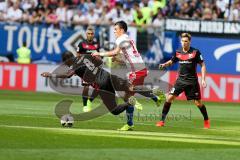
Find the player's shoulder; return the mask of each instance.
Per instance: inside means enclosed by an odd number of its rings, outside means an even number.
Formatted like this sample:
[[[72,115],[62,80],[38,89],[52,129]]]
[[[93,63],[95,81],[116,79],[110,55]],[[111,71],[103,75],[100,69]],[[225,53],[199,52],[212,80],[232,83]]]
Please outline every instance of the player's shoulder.
[[[82,46],[83,43],[85,43],[85,40],[81,40],[78,44],[78,46]]]
[[[122,35],[116,39],[116,43],[119,44],[124,41],[125,41],[129,40],[129,36],[126,34],[124,34]]]
[[[182,51],[183,53],[182,48],[178,48],[178,50],[177,48],[175,53],[182,53]]]
[[[200,50],[196,48],[192,47],[190,47],[190,48],[192,52],[200,53]]]
[[[99,42],[97,40],[93,40],[93,43],[92,44],[97,48],[101,47],[100,46]]]

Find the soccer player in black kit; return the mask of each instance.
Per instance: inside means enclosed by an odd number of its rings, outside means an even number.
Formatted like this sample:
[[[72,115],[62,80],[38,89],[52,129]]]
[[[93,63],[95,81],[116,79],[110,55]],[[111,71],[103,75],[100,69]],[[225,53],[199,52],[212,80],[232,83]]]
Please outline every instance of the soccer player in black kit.
[[[80,54],[75,57],[72,53],[68,51],[61,55],[65,66],[66,65],[70,68],[66,74],[65,72],[56,74],[54,73],[44,72],[41,74],[43,77],[62,78],[69,78],[75,74],[92,86],[96,90],[98,91],[98,94],[107,108],[112,114],[117,115],[129,108],[131,108],[135,105],[136,101],[135,97],[130,97],[124,104],[117,105],[115,91],[123,91],[126,93],[133,92],[133,91],[142,95],[149,98],[153,98],[155,96],[159,96],[157,90],[154,94],[154,91],[150,89],[148,90],[139,90],[138,87],[131,89],[130,85],[127,79],[123,79],[115,75],[112,75],[108,72],[102,68],[103,61],[100,57],[89,55],[91,54]],[[128,116],[126,121],[133,121],[133,116]]]
[[[180,67],[179,65],[178,77],[166,100],[163,107],[161,121],[157,122],[156,126],[161,127],[165,125],[165,120],[168,113],[171,105],[174,100],[177,96],[183,92],[185,92],[185,93],[187,100],[193,100],[196,106],[198,107],[204,118],[204,128],[208,129],[209,127],[210,129],[210,123],[205,105],[202,103],[201,98],[200,87],[198,81],[197,73],[196,69],[198,63],[201,67],[201,76],[202,74],[201,81],[202,87],[206,88],[206,83],[205,79],[206,75],[206,67],[201,54],[199,50],[190,46],[191,39],[191,35],[188,33],[182,33],[181,36],[181,42],[182,48],[181,48],[175,52],[174,56],[170,60],[165,63],[159,65],[160,69],[170,66],[175,63],[179,61]]]
[[[81,41],[78,45],[77,52],[77,54],[91,54],[95,52],[99,52],[99,45],[95,40],[94,42],[94,37],[95,33],[94,28],[92,26],[88,26],[86,30],[86,40]],[[92,107],[91,106],[92,102],[96,96],[97,94],[97,93],[95,89],[90,97],[89,98],[89,93],[88,95],[89,89],[89,83],[82,81],[82,86],[84,86],[82,94],[83,110],[83,112],[87,112],[91,111]]]

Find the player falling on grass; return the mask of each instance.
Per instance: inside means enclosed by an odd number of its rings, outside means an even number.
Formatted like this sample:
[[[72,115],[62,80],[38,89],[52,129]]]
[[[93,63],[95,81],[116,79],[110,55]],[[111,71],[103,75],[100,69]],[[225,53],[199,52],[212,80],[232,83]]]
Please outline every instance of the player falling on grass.
[[[164,126],[166,117],[169,111],[171,105],[174,100],[177,96],[183,92],[185,92],[185,93],[187,100],[193,100],[195,104],[200,110],[204,118],[204,128],[210,128],[210,123],[205,105],[202,103],[201,98],[200,87],[198,81],[197,73],[196,68],[197,68],[197,64],[200,64],[201,68],[201,76],[202,74],[201,81],[202,87],[206,88],[206,83],[205,79],[206,75],[206,67],[201,54],[199,50],[190,46],[191,39],[191,35],[188,33],[182,33],[181,36],[181,43],[182,47],[178,50],[175,53],[171,60],[167,61],[166,63],[160,64],[160,69],[170,66],[175,63],[179,61],[180,67],[179,65],[178,77],[166,100],[163,107],[161,121],[157,122],[156,126],[160,127]]]
[[[127,78],[132,86],[143,86],[145,77],[148,75],[148,71],[142,58],[136,47],[135,42],[128,37],[127,32],[127,28],[128,30],[127,24],[123,21],[119,21],[115,23],[114,28],[114,32],[116,39],[116,46],[114,50],[106,52],[102,52],[100,53],[96,52],[91,55],[95,56],[110,57],[116,56],[119,54],[121,55],[122,59],[125,63],[128,69]],[[156,103],[159,106],[161,102],[165,97],[163,93],[161,93],[161,96],[157,97],[152,97],[152,98]],[[129,121],[127,124],[122,127],[122,130],[127,130],[133,127],[133,122]],[[127,116],[132,115],[133,115],[134,108],[132,109],[126,110]],[[138,102],[136,100],[136,105],[134,106],[138,109],[142,110],[142,105]],[[127,97],[131,97],[130,96],[134,95],[134,91],[125,96]]]
[[[136,102],[136,100],[132,95],[124,104],[117,105],[116,100],[116,95],[115,91],[123,91],[127,93],[131,92],[130,85],[127,80],[121,78],[115,75],[112,75],[108,72],[102,68],[103,62],[101,58],[87,54],[79,54],[76,58],[71,52],[67,52],[62,55],[62,59],[65,65],[69,66],[69,70],[66,74],[66,72],[56,74],[54,73],[44,72],[41,74],[43,77],[62,78],[69,78],[76,74],[78,76],[89,84],[95,89],[98,90],[98,94],[107,108],[112,114],[117,115],[121,113],[126,110],[132,110],[132,109]],[[136,91],[136,92],[145,96],[152,97],[156,97],[160,95],[154,94],[152,90],[146,90],[144,91]],[[128,122],[132,121],[133,116],[128,116]],[[127,129],[129,130],[133,128]]]
[[[86,40],[84,40],[78,44],[77,54],[92,54],[94,52],[99,51],[99,44],[95,41],[94,40],[94,36],[95,32],[93,27],[91,26],[89,26],[86,31]],[[82,94],[83,110],[83,112],[88,112],[92,110],[91,103],[92,105],[92,102],[96,96],[96,91],[95,89],[90,98],[88,93],[89,91],[89,84],[87,82],[83,81],[82,82],[82,86],[84,86]]]

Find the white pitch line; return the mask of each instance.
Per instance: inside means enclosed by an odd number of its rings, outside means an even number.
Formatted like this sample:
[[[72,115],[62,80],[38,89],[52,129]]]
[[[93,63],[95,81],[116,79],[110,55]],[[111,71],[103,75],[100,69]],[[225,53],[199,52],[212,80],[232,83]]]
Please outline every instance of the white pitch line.
[[[227,132],[231,132],[240,133],[240,130],[228,128],[218,127],[220,128],[213,128],[209,129],[210,131]],[[36,116],[27,115],[15,114],[9,114],[11,115],[5,114],[8,116],[16,116],[21,117],[32,118],[30,117],[36,118]],[[144,122],[146,123],[140,122],[135,122],[135,124],[147,126],[154,126],[156,125],[152,123],[154,122]],[[116,122],[105,120],[101,121],[101,120],[97,122],[106,123],[121,124],[124,122],[119,119],[120,120]],[[202,128],[198,128],[183,126],[185,127],[177,126],[167,126],[170,128],[176,128],[193,129],[204,129]],[[39,116],[38,114],[37,118],[50,119],[58,120],[57,119],[59,118],[55,117],[50,117],[53,115],[47,116]]]
[[[230,141],[230,139],[223,138],[219,138],[208,136],[196,136],[189,134],[164,133],[137,131],[115,131],[111,130],[91,129],[82,129],[58,128],[42,127],[22,126],[18,126],[0,125],[0,127],[11,128],[17,128],[28,129],[41,130],[53,132],[59,134],[67,134],[78,135],[97,136],[110,137],[121,138],[134,139],[151,140],[164,141],[179,142],[190,143],[211,144],[227,145],[234,146],[240,146],[240,142],[236,141]]]

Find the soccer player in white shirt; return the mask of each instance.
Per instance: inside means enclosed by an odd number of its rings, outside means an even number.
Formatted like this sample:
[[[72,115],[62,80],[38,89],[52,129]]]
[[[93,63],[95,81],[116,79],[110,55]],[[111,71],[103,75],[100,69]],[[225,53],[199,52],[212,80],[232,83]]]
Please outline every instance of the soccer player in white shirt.
[[[122,59],[126,64],[127,68],[129,71],[127,75],[128,79],[132,89],[134,85],[135,86],[141,86],[144,84],[144,80],[148,73],[148,71],[142,58],[136,47],[136,46],[133,40],[131,40],[127,34],[127,27],[128,29],[126,22],[122,21],[119,21],[115,23],[114,28],[114,33],[116,37],[116,46],[114,50],[106,52],[102,52],[100,53],[96,52],[91,55],[96,56],[100,56],[105,57],[103,56],[110,57],[118,55],[116,54],[121,54]],[[130,109],[126,110],[127,114],[127,118],[129,119],[128,123],[121,128],[121,130],[130,130],[133,125],[132,119],[134,108],[128,108]],[[162,92],[158,94],[158,96],[153,95],[149,96],[151,94],[146,92],[146,97],[150,97],[156,102],[158,106],[159,106],[161,102],[165,97]],[[128,97],[133,96],[134,92],[130,93],[127,93],[125,97],[125,101],[126,101]],[[136,103],[135,107],[138,109],[142,110],[142,106],[140,103]]]

